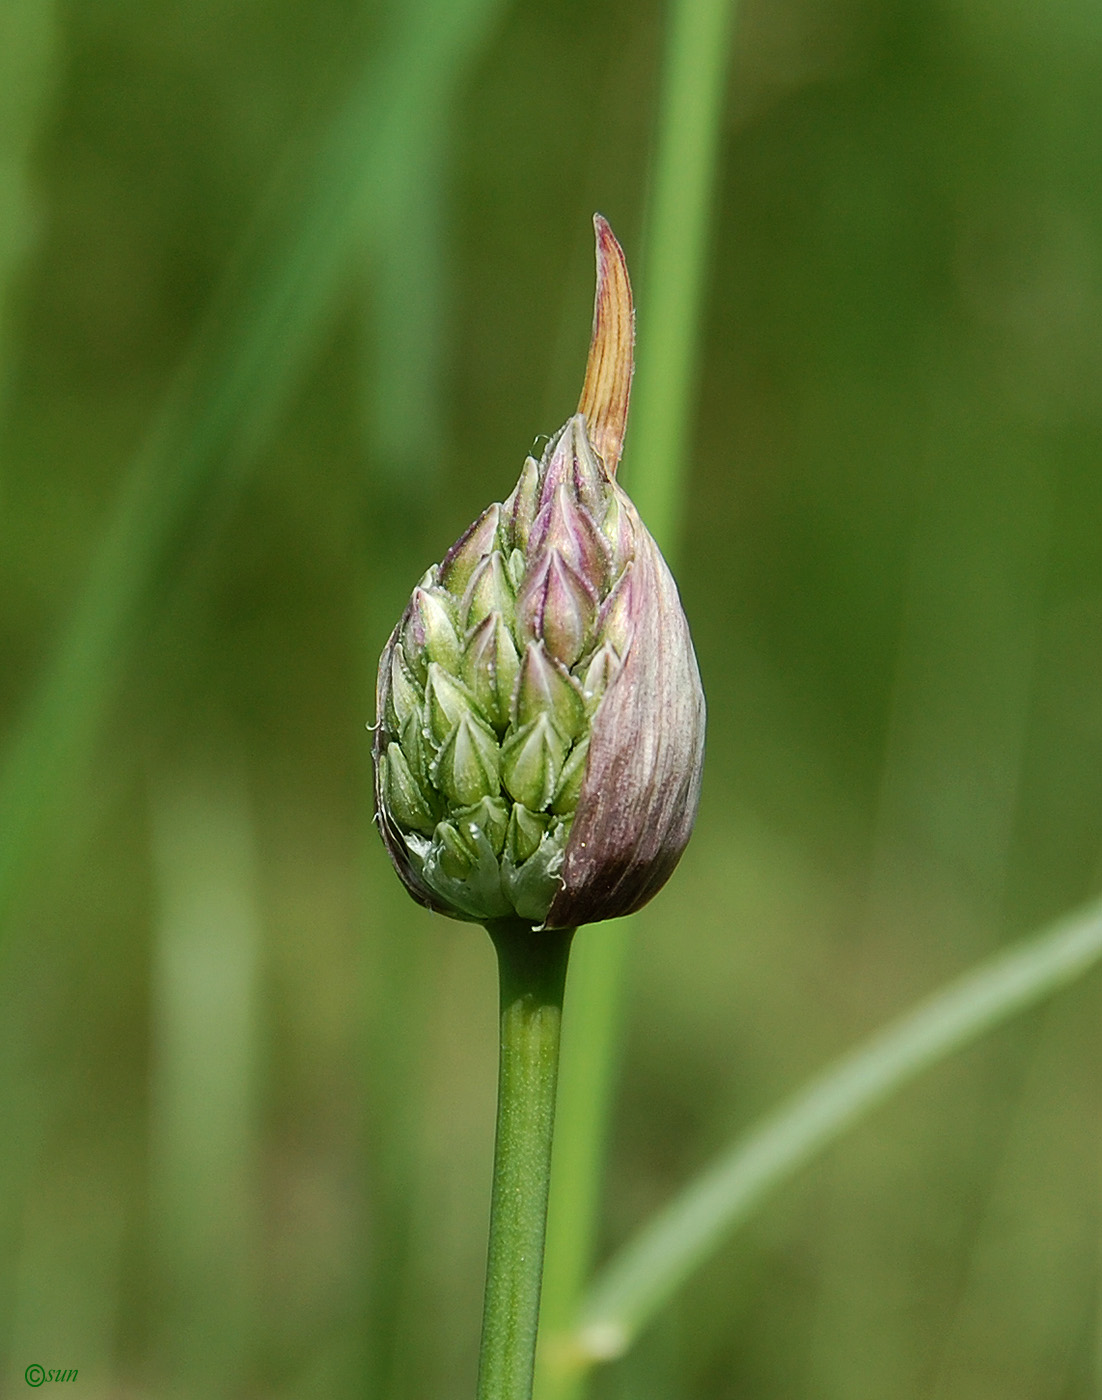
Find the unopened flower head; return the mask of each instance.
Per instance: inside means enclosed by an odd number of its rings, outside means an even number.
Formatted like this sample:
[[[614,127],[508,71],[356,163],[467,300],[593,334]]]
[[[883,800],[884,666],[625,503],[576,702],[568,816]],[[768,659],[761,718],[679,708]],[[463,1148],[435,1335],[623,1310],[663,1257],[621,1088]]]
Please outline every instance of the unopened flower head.
[[[549,442],[539,461],[528,457],[512,495],[484,512],[419,583],[380,660],[375,738],[376,802],[381,833],[398,873],[414,898],[440,912],[476,922],[517,916],[535,926],[568,927],[628,913],[644,904],[668,878],[688,841],[697,808],[703,752],[705,707],[692,644],[674,581],[658,549],[615,477],[625,425],[633,363],[633,312],[624,256],[607,223],[597,216],[597,299],[587,375],[578,411]]]

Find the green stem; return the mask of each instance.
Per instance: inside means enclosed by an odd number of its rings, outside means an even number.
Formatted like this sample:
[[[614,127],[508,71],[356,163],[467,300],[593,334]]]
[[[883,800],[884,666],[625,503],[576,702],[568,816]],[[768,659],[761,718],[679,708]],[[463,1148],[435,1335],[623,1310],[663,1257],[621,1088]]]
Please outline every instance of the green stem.
[[[736,7],[735,0],[670,0],[652,196],[647,222],[639,316],[638,358],[626,463],[629,491],[651,532],[667,554],[679,539],[685,495],[685,462],[707,262],[708,234],[712,219],[725,90]]]
[[[487,925],[498,956],[500,983],[500,1057],[497,1124],[486,1285],[477,1400],[531,1400],[538,1320],[564,985],[573,929],[536,932],[522,920],[501,920]]]
[[[608,1127],[620,1061],[621,1024],[625,999],[626,965],[634,919],[623,918],[590,928],[573,948],[569,979],[570,1014],[564,1034],[560,1070],[554,1150],[535,1392],[538,1400],[576,1400],[582,1391],[578,1376],[557,1366],[554,1342],[570,1332],[592,1267],[593,1245],[599,1213]]]
[[[1102,960],[1102,900],[987,959],[834,1062],[743,1136],[639,1231],[602,1270],[588,1292],[573,1336],[559,1339],[556,1351],[562,1365],[581,1373],[592,1364],[620,1357],[669,1298],[771,1191],[907,1083],[991,1029],[1065,986]]]
[[[623,477],[650,531],[674,563],[683,515],[686,450],[721,134],[723,108],[737,0],[667,0],[664,60],[652,192],[647,218],[639,311],[638,357]],[[568,1331],[592,1258],[609,1113],[619,1060],[620,1025],[633,920],[618,920],[579,947],[571,977],[571,1023],[564,1046],[559,1138],[549,1240],[545,1318],[546,1346],[541,1345],[538,1400],[579,1400],[583,1378],[561,1366],[554,1339]]]

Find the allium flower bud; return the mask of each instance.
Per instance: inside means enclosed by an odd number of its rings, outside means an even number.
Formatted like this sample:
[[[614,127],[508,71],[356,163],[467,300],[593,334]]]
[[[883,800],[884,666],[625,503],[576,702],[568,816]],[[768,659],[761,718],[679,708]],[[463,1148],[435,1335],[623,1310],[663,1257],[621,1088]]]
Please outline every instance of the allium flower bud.
[[[686,619],[669,568],[616,478],[633,368],[633,310],[624,256],[607,223],[597,215],[597,294],[587,374],[578,411],[550,441],[538,462],[530,456],[509,499],[488,508],[419,583],[380,660],[375,734],[376,802],[381,834],[398,873],[414,898],[432,909],[472,922],[518,917],[538,927],[568,927],[626,914],[642,906],[667,880],[689,839],[698,804],[706,708]]]

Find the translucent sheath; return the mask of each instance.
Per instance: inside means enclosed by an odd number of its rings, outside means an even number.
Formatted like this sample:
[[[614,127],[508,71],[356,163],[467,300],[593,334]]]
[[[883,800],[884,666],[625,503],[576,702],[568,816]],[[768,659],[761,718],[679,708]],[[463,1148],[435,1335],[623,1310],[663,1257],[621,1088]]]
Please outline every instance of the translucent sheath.
[[[675,584],[659,550],[615,476],[626,423],[632,370],[633,312],[624,256],[605,221],[598,216],[594,331],[579,410],[549,442],[539,461],[529,456],[511,496],[485,510],[416,588],[380,659],[375,747],[379,829],[400,877],[416,900],[453,917],[481,922],[518,918],[535,927],[565,928],[629,913],[650,899],[672,872],[692,831],[699,795],[705,709],[692,643]]]

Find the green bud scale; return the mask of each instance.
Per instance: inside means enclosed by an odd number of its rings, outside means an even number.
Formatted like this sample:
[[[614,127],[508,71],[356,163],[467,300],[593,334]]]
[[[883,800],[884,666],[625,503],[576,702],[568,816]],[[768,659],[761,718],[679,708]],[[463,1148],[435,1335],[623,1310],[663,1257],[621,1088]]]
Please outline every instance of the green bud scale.
[[[402,881],[421,904],[455,917],[479,922],[518,917],[537,927],[569,927],[629,912],[647,901],[670,875],[691,833],[698,799],[704,735],[704,701],[688,629],[670,570],[615,476],[626,417],[632,366],[632,311],[624,257],[606,222],[598,218],[598,288],[589,368],[579,410],[551,440],[538,461],[528,457],[512,495],[485,511],[419,583],[380,660],[375,734],[376,804],[382,836]]]

